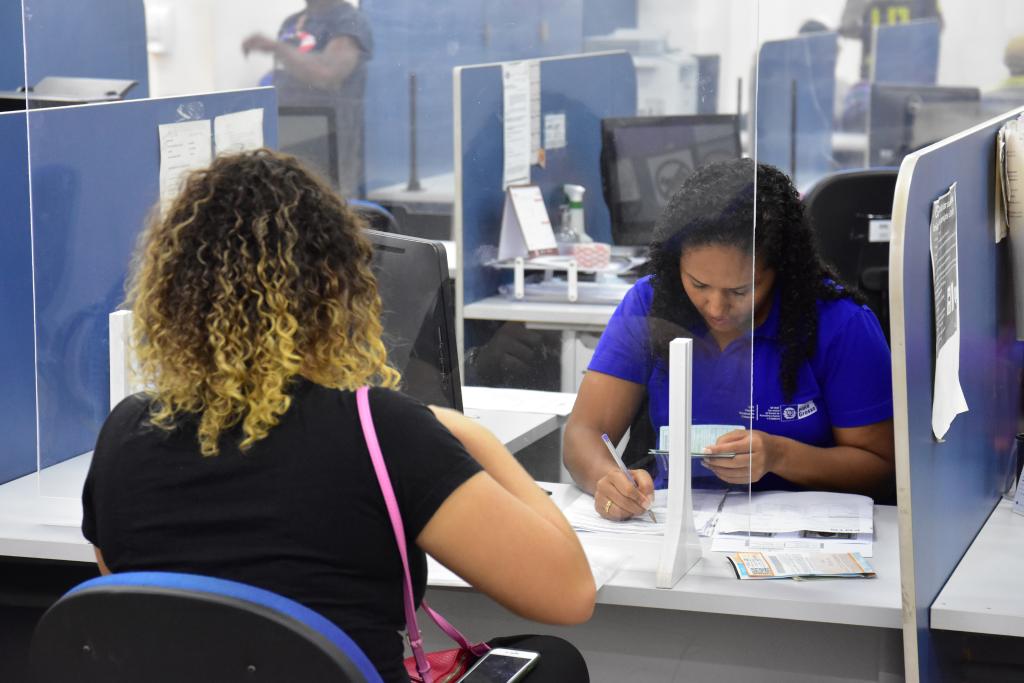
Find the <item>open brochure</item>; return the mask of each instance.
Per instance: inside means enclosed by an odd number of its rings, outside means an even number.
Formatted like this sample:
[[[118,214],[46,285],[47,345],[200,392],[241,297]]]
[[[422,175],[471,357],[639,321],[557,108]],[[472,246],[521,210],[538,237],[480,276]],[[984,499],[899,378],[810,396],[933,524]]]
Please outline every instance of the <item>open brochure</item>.
[[[874,578],[876,574],[869,562],[858,553],[813,553],[791,552],[741,552],[727,556],[739,579],[832,578]]]

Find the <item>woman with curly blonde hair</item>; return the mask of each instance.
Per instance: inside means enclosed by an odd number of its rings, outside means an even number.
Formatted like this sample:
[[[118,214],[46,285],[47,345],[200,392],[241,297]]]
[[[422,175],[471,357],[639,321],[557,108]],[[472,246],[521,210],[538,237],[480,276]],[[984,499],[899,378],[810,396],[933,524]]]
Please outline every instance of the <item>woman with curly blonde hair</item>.
[[[360,430],[353,390],[369,383],[373,418],[403,518],[417,603],[427,583],[424,550],[516,614],[553,624],[586,621],[594,607],[594,582],[577,538],[558,510],[492,434],[454,411],[425,407],[395,390],[400,376],[388,364],[379,321],[380,302],[371,268],[372,249],[359,221],[342,200],[291,157],[263,150],[216,159],[209,168],[191,174],[178,197],[152,220],[142,236],[128,289],[140,377],[151,390],[129,397],[114,408],[100,432],[83,495],[83,533],[94,544],[101,571],[157,570],[192,572],[249,583],[295,599],[331,619],[359,644],[387,681],[407,681],[402,662],[402,568],[385,507]],[[544,666],[563,680],[586,679],[585,665],[570,645],[545,657],[529,680],[545,680]],[[542,650],[551,643],[527,639],[516,644]]]

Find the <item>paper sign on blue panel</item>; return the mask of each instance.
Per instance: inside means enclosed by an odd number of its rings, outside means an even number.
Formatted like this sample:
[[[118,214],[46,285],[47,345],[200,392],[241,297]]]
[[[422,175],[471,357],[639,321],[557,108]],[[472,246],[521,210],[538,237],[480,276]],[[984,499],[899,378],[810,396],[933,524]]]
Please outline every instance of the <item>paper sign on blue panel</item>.
[[[216,154],[231,154],[260,148],[264,146],[263,132],[263,109],[256,108],[214,117],[214,135]]]
[[[933,433],[937,439],[942,440],[956,415],[968,410],[959,377],[960,325],[957,236],[956,182],[946,193],[933,202],[930,229],[930,248],[933,280],[936,352],[932,420]]]
[[[531,125],[532,113],[530,67],[527,61],[502,63],[503,105],[503,131],[504,155],[503,188],[519,184],[526,184],[530,182],[530,173],[532,137]]]
[[[170,201],[178,194],[185,177],[192,170],[208,166],[212,160],[212,141],[211,122],[207,119],[203,119],[159,125],[160,153],[160,201]]]

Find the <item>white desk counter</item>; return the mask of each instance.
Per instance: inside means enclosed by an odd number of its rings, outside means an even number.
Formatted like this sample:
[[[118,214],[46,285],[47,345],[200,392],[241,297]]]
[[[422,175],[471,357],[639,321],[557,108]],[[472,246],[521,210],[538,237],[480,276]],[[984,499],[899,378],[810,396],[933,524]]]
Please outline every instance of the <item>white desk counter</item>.
[[[722,554],[705,549],[702,560],[672,589],[654,588],[654,567],[658,553],[658,540],[581,533],[584,549],[616,549],[632,557],[599,591],[594,616],[584,625],[565,627],[540,625],[515,617],[432,561],[427,600],[472,640],[519,633],[546,633],[569,639],[585,656],[593,683],[681,683],[685,682],[818,683],[825,681],[892,683],[903,680],[900,585],[896,514],[893,506],[876,506],[874,556],[871,560],[879,575],[876,579],[797,581],[739,581]],[[451,648],[450,641],[424,617],[420,619],[428,649]],[[566,506],[580,492],[570,485],[544,483],[560,506]]]
[[[455,187],[454,172],[424,177],[420,179],[421,190],[408,190],[406,181],[368,191],[368,197],[371,201],[398,204],[409,206],[436,205],[450,211],[454,201]]]
[[[518,321],[533,326],[554,329],[570,329],[580,331],[602,332],[617,306],[609,304],[565,303],[518,301],[501,296],[491,296],[466,305],[463,310],[465,319],[474,320]]]
[[[931,608],[931,627],[935,629],[1010,636],[1024,637],[1024,592],[1020,588],[1019,569],[1024,553],[1024,517],[1011,512],[1012,502],[1003,500],[998,504],[939,594]]]
[[[41,476],[33,473],[0,486],[0,556],[87,562],[95,562],[92,548],[80,531],[82,515],[80,496],[91,458],[88,453],[45,469]],[[513,452],[558,429],[560,420],[555,414],[515,412],[472,407],[466,409],[465,414],[480,420]]]
[[[679,610],[899,629],[901,625],[901,602],[896,515],[895,506],[876,506],[874,556],[870,561],[877,571],[878,578],[861,580],[771,581],[739,581],[724,554],[710,551],[710,538],[703,538],[703,558],[671,589],[655,589],[654,575],[660,548],[660,539],[625,535],[580,533],[584,548],[618,552],[630,556],[626,565],[601,588],[598,594],[598,604]],[[466,584],[432,560],[429,586],[443,588],[467,588]],[[553,499],[560,508],[567,507],[581,492],[570,484],[541,483],[542,487],[554,492]]]

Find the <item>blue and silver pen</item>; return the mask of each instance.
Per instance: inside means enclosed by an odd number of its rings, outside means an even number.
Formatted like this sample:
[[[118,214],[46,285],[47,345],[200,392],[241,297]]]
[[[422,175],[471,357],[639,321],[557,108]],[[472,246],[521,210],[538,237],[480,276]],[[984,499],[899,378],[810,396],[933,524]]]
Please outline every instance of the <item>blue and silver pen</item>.
[[[638,489],[638,486],[632,474],[625,465],[615,449],[608,435],[605,432],[601,437],[613,459],[620,469],[627,477],[634,487]],[[656,516],[654,515],[653,510],[647,509],[652,522],[657,522]]]

